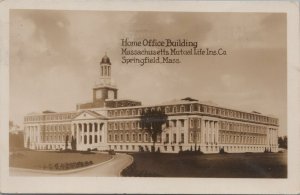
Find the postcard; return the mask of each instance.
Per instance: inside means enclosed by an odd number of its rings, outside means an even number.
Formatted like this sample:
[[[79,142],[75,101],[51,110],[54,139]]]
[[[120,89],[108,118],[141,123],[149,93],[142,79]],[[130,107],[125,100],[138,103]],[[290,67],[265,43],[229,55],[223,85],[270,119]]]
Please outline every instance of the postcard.
[[[299,193],[299,118],[299,3],[278,1],[262,2],[238,1],[234,2],[178,1],[43,1],[32,0],[26,1],[1,1],[1,70],[1,192],[8,193],[179,193],[187,194],[204,193]]]

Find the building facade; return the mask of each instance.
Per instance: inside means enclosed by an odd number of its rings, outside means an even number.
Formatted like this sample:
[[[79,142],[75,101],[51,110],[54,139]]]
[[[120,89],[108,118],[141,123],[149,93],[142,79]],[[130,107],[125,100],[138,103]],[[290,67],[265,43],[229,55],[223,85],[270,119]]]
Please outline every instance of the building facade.
[[[124,99],[118,99],[118,90],[111,80],[111,63],[106,54],[102,59],[99,66],[99,74],[97,83],[93,89],[93,101],[85,104],[77,104],[76,111],[58,113],[50,111],[29,114],[24,117],[24,143],[25,147],[36,150],[55,150],[71,148],[71,140],[76,141],[76,150],[86,150],[90,149],[124,151],[133,152],[142,150],[146,151],[150,150],[153,144],[151,135],[141,128],[141,115],[148,110],[156,110],[164,112],[167,116],[167,121],[163,126],[163,131],[157,138],[155,149],[161,152],[174,153],[186,150],[200,150],[205,153],[217,153],[221,150],[232,153],[249,152],[262,152],[266,151],[273,152],[278,152],[278,142],[279,120],[273,117],[263,115],[257,112],[247,112],[223,107],[208,103],[204,103],[191,98],[187,98],[162,104],[150,106],[145,106],[139,101]]]

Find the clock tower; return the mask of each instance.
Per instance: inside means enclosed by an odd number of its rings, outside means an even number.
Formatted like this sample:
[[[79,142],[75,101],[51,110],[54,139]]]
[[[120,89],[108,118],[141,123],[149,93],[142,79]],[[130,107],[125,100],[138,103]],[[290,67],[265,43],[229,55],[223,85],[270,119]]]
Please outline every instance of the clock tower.
[[[93,103],[100,107],[104,107],[105,100],[112,100],[117,99],[117,92],[118,90],[115,85],[112,84],[111,77],[111,64],[110,59],[105,53],[105,55],[102,59],[99,65],[97,82],[96,83],[95,87],[93,89]]]

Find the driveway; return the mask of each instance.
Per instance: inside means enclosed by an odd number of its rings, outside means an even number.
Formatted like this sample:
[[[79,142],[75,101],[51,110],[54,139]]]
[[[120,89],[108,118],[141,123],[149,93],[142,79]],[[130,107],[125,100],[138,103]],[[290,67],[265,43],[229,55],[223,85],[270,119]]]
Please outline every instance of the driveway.
[[[97,177],[97,176],[102,177],[118,177],[122,176],[120,174],[122,170],[128,166],[133,162],[133,158],[129,155],[125,154],[116,154],[113,159],[110,160],[91,167],[89,167],[77,170],[65,171],[42,171],[26,169],[16,168],[10,168],[10,176],[52,176],[57,177],[61,176],[63,177],[70,176],[81,177],[79,176],[94,177],[92,176]]]

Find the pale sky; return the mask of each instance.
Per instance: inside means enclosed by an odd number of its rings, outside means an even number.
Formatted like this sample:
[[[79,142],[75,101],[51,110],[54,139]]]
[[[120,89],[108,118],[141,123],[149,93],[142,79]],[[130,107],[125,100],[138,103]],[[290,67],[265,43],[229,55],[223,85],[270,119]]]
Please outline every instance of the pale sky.
[[[192,97],[202,101],[211,101],[221,106],[225,106],[247,111],[258,111],[264,114],[272,114],[280,119],[280,135],[286,135],[287,121],[286,115],[287,105],[286,18],[286,14],[254,13],[179,13],[76,11],[12,10],[10,16],[10,119],[22,126],[24,115],[31,112],[41,112],[45,110],[62,111],[75,111],[77,103],[92,101],[92,89],[97,79],[99,62],[105,53],[110,57],[112,64],[112,72],[113,78],[119,89],[119,98],[128,98],[142,101],[144,105],[151,104],[157,104],[171,100]],[[129,37],[134,39],[153,38],[159,39],[170,38],[174,39],[185,38],[199,42],[199,47],[222,48],[227,50],[228,56],[189,56],[181,57],[182,64],[149,64],[144,66],[121,64],[121,38]]]

